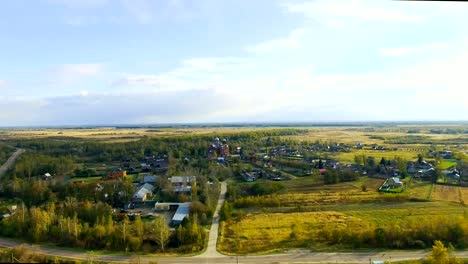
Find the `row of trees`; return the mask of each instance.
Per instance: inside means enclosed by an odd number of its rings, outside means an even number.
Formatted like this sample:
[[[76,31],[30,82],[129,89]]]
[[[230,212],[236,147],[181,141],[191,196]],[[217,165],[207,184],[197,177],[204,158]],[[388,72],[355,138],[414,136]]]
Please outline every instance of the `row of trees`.
[[[0,144],[0,164],[3,164],[10,156],[13,153],[14,149],[6,145]]]
[[[458,248],[466,248],[468,245],[468,223],[466,218],[461,217],[457,218],[449,217],[433,217],[429,218],[425,217],[417,217],[404,221],[400,221],[384,226],[377,227],[371,224],[367,225],[360,223],[353,223],[341,226],[334,224],[325,224],[321,229],[317,237],[321,241],[333,245],[351,246],[353,248],[373,247],[382,248],[395,248],[399,249],[414,248],[425,248],[430,246],[434,240],[442,240]]]
[[[21,208],[12,216],[0,221],[0,234],[5,236],[26,238],[33,242],[54,242],[60,245],[86,248],[91,249],[99,249],[152,252],[156,250],[161,251],[166,251],[168,245],[173,248],[181,247],[183,249],[194,248],[198,251],[202,249],[206,235],[204,230],[198,223],[196,214],[192,220],[187,219],[174,232],[170,232],[166,221],[161,217],[157,217],[152,221],[143,221],[138,214],[132,222],[125,214],[121,221],[115,221],[112,216],[110,207],[104,204],[75,203],[71,200],[70,204],[61,204],[60,208],[55,208],[54,204],[44,207]]]
[[[43,175],[46,173],[61,175],[68,173],[74,170],[76,167],[73,157],[69,156],[62,156],[56,157],[34,153],[24,153],[16,163],[15,172],[16,175],[22,177],[30,179],[34,176],[38,176]]]
[[[341,182],[345,182],[354,181],[358,179],[359,179],[359,173],[348,170],[339,171],[331,170],[327,170],[323,176],[324,183],[327,184],[333,184]]]

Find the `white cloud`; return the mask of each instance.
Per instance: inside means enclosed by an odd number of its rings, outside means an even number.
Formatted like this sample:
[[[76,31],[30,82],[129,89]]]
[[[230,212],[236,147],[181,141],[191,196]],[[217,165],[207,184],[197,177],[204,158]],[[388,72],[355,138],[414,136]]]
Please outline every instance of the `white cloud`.
[[[102,72],[104,65],[97,63],[91,63],[87,64],[66,64],[62,65],[55,70],[52,77],[57,83],[62,84],[68,84],[76,82],[83,78],[95,76]]]
[[[391,2],[379,0],[328,0],[324,1],[299,2],[291,2],[283,4],[287,12],[301,14],[306,17],[320,20],[326,23],[330,22],[335,24],[342,20],[349,19],[365,21],[376,21],[399,22],[421,21],[425,19],[424,17],[418,15],[406,14],[400,7],[403,5],[394,4]]]
[[[281,49],[292,49],[297,48],[302,46],[302,38],[305,33],[305,29],[296,29],[291,32],[288,37],[284,38],[270,40],[265,42],[250,46],[247,46],[245,49],[250,52],[254,53],[261,54],[272,52]]]
[[[431,52],[442,49],[448,48],[448,47],[447,43],[431,43],[433,44],[428,44],[424,45],[408,47],[384,48],[379,49],[380,54],[384,56],[393,57],[403,56],[408,55],[415,53]]]
[[[123,77],[111,83],[112,86],[127,86],[150,87],[158,88],[158,90],[177,90],[200,89],[205,89],[212,88],[214,84],[221,79],[226,77],[226,73],[230,71],[235,71],[241,68],[249,68],[249,61],[245,59],[232,57],[207,57],[205,58],[195,58],[183,60],[180,67],[173,70],[157,74],[122,74]]]

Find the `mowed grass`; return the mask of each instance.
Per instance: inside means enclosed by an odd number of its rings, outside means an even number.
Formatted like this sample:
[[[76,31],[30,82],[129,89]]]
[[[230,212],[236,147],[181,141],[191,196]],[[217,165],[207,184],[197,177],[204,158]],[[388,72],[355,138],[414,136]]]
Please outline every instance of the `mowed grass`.
[[[433,200],[437,200],[453,202],[461,203],[467,205],[468,203],[468,188],[466,187],[454,186],[442,185],[434,184],[431,197]]]
[[[428,199],[431,197],[431,193],[433,188],[432,183],[425,181],[414,180],[414,179],[409,183],[407,190],[408,195],[411,197],[423,199]]]

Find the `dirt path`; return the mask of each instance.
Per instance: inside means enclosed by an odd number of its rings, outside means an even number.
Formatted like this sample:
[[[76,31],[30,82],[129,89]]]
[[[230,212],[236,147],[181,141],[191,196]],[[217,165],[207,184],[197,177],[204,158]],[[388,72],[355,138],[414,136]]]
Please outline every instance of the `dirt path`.
[[[0,168],[0,177],[2,177],[14,164],[14,163],[19,156],[20,155],[26,151],[23,149],[17,149],[10,157]]]

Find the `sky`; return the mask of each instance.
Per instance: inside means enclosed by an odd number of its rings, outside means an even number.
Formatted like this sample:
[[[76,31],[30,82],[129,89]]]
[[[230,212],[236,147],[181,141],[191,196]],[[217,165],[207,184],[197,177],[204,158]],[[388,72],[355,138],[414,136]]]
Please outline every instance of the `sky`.
[[[390,121],[468,121],[468,3],[373,0],[74,0],[0,1],[0,126],[21,126],[125,124],[258,122]]]

